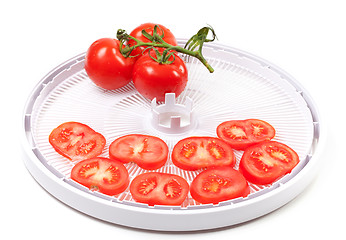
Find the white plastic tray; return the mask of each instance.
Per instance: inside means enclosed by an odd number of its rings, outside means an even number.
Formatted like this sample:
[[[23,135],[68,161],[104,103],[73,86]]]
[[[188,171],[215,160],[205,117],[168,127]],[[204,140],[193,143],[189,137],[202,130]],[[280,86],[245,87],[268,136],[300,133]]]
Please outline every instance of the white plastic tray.
[[[212,74],[194,58],[185,58],[189,74],[189,80],[186,89],[177,99],[177,103],[184,103],[187,97],[192,98],[195,124],[187,131],[176,134],[162,132],[151,125],[151,102],[140,95],[131,83],[120,89],[113,91],[105,91],[95,86],[90,80],[84,70],[84,54],[74,57],[56,68],[43,78],[33,90],[29,97],[24,110],[22,144],[27,168],[36,180],[54,196],[70,206],[91,216],[117,224],[146,229],[172,231],[181,231],[210,229],[232,225],[256,218],[274,210],[291,200],[309,184],[315,174],[324,137],[321,128],[321,121],[315,104],[305,89],[287,73],[267,61],[242,51],[218,44],[205,44],[204,55],[216,71]],[[297,152],[300,158],[300,163],[292,172],[270,185],[262,186],[250,184],[251,194],[246,198],[238,198],[215,205],[210,204],[202,205],[196,202],[189,196],[181,207],[159,206],[150,207],[145,204],[136,203],[128,190],[116,196],[108,196],[88,189],[70,179],[70,171],[75,164],[55,152],[48,142],[48,137],[53,128],[64,122],[75,121],[84,123],[106,136],[107,144],[102,156],[108,157],[108,146],[116,138],[123,135],[135,133],[153,135],[162,138],[168,145],[171,151],[176,142],[188,136],[216,136],[216,128],[223,120],[257,118],[267,121],[275,127],[277,133],[274,139],[290,146]],[[174,166],[169,158],[166,165],[156,171],[178,174],[190,182],[200,171],[184,171]],[[131,179],[145,171],[132,163],[126,164]],[[243,151],[236,151],[237,166]],[[178,40],[181,46],[186,40]]]

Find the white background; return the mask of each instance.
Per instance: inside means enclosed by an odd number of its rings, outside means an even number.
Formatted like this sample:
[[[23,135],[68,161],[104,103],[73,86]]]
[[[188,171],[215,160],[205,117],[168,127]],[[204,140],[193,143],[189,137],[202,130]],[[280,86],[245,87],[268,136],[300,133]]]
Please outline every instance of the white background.
[[[345,156],[346,115],[345,102],[346,37],[345,32],[346,16],[343,1],[196,1],[179,0],[163,2],[159,1],[101,1],[40,1],[1,1],[0,6],[0,47],[1,95],[1,161],[0,178],[1,188],[0,235],[2,239],[132,239],[231,239],[282,239],[326,237],[330,239],[341,239],[345,237],[345,229],[346,199],[344,193],[346,161]],[[209,231],[182,233],[167,233],[132,229],[100,221],[78,212],[57,200],[44,190],[31,176],[21,159],[19,135],[21,134],[22,112],[25,102],[30,92],[42,77],[59,64],[76,55],[86,51],[91,43],[100,37],[115,37],[117,28],[130,30],[144,22],[160,23],[170,28],[177,38],[189,38],[200,28],[208,24],[214,27],[220,42],[262,57],[280,67],[295,77],[308,91],[315,101],[323,118],[323,126],[327,132],[327,142],[321,157],[322,164],[317,176],[304,192],[288,204],[272,213],[260,218],[240,225]]]

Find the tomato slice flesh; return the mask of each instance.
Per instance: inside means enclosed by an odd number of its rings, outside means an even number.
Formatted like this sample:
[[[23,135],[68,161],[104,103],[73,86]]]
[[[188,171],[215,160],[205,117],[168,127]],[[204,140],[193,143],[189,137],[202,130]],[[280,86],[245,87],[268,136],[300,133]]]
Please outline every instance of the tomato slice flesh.
[[[275,130],[273,126],[266,122],[262,120],[256,119],[248,119],[244,120],[233,120],[224,122],[220,124],[217,128],[217,135],[222,139],[228,143],[232,148],[239,150],[244,150],[248,147],[267,140],[271,140],[275,135]]]
[[[129,176],[127,170],[121,163],[105,158],[98,157],[81,161],[74,166],[71,172],[71,178],[77,182],[93,190],[97,190],[104,194],[111,195],[115,195],[120,193],[124,191],[127,187],[129,183]]]
[[[225,167],[213,167],[209,168],[198,174],[191,184],[190,189],[191,196],[198,202],[205,204],[211,203],[216,204],[220,202],[240,197],[246,197],[250,192],[248,184],[246,180],[241,173],[231,167],[227,166]]]
[[[177,175],[157,172],[148,172],[139,175],[134,178],[130,185],[130,191],[134,200],[138,202],[145,203],[151,206],[158,205],[181,205],[185,200],[189,191],[189,185],[186,180],[181,177]]]
[[[191,137],[180,140],[174,147],[172,153],[172,160],[175,165],[185,170],[195,170],[207,167],[218,166],[234,166],[235,162],[235,158],[233,150],[227,143],[220,139],[211,137]]]
[[[76,161],[82,160],[95,157],[101,154],[103,150],[106,143],[105,137],[101,134],[95,131],[88,126],[84,124],[77,122],[67,122],[60,125],[52,131],[49,137],[49,142],[58,153],[71,160]]]
[[[275,141],[266,141],[253,146],[245,150],[240,162],[239,168],[248,181],[253,183],[262,185],[266,184],[270,184],[291,171],[299,162],[299,156],[293,149],[286,145],[282,143]]]
[[[144,169],[150,170],[157,169],[161,167],[166,163],[168,156],[168,146],[164,141],[157,137],[146,135],[134,134],[123,136],[113,141],[110,146],[109,151],[109,155],[111,159],[119,161],[125,163],[131,162],[135,162],[138,166]]]

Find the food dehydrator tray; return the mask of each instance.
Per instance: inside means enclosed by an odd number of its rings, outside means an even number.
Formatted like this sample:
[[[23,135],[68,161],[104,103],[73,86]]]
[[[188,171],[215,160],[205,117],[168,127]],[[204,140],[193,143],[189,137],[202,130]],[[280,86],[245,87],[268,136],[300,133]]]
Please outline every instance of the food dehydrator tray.
[[[183,105],[192,100],[193,124],[185,130],[175,132],[163,131],[153,125],[152,107],[158,107],[143,97],[137,92],[132,83],[113,91],[105,91],[92,83],[84,70],[84,53],[65,62],[46,75],[31,92],[24,109],[22,143],[25,163],[29,171],[39,184],[58,199],[70,206],[88,215],[113,223],[137,228],[170,231],[184,231],[210,229],[233,225],[259,217],[284,205],[300,193],[310,182],[316,173],[324,138],[319,114],[314,102],[308,93],[292,76],[265,60],[246,52],[216,43],[204,44],[203,55],[215,70],[212,74],[196,59],[184,56],[189,75],[189,79],[186,89],[176,100],[176,104]],[[167,143],[171,152],[176,142],[183,138],[191,136],[216,136],[216,126],[225,120],[258,118],[269,122],[276,130],[275,140],[285,143],[298,153],[300,161],[293,171],[272,184],[263,186],[250,184],[251,192],[248,197],[234,199],[216,204],[199,204],[189,196],[181,206],[151,206],[135,202],[128,190],[116,196],[108,196],[96,191],[92,191],[73,181],[70,177],[71,170],[75,163],[56,153],[49,143],[48,138],[51,131],[63,122],[76,121],[86,124],[106,137],[107,143],[104,151],[101,156],[108,157],[108,148],[110,143],[119,136],[135,133],[158,136]],[[200,171],[186,171],[173,166],[170,156],[167,163],[156,171],[177,174],[183,177],[190,183]],[[148,172],[129,162],[126,166],[132,179],[139,174]],[[235,151],[237,160],[236,169],[242,154],[242,151]],[[178,40],[179,45],[184,45],[185,40]]]

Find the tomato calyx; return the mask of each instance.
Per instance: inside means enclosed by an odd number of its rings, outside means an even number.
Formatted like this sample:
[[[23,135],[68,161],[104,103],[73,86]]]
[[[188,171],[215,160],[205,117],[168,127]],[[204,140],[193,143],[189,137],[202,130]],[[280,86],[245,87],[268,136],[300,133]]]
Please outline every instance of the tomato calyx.
[[[157,59],[161,63],[169,64],[175,61],[167,61],[173,55],[172,51],[179,52],[196,58],[201,61],[210,72],[214,72],[214,70],[211,66],[203,56],[202,54],[202,50],[204,42],[210,42],[215,40],[216,36],[215,32],[213,28],[209,26],[201,29],[194,35],[188,40],[184,47],[176,46],[169,44],[163,40],[164,35],[164,31],[155,24],[153,34],[151,35],[143,29],[142,32],[143,36],[149,39],[150,42],[144,42],[126,33],[126,31],[122,29],[118,29],[117,34],[117,38],[120,42],[120,46],[121,52],[124,57],[137,57],[135,56],[130,56],[132,51],[136,48],[144,46],[144,47],[155,48],[160,48],[164,49],[162,54],[163,58],[163,61],[161,57]],[[127,45],[127,42],[131,39],[137,43],[133,46]],[[162,35],[158,34],[158,29],[161,29]],[[212,36],[209,40],[208,38],[210,31]]]
[[[163,51],[162,55],[157,48],[151,47],[153,48],[149,48],[149,54],[150,58],[159,63],[160,64],[172,64],[175,60],[175,56],[174,52]],[[154,50],[156,55],[155,57],[151,55],[151,50]],[[174,59],[170,60],[168,60],[172,57]]]

